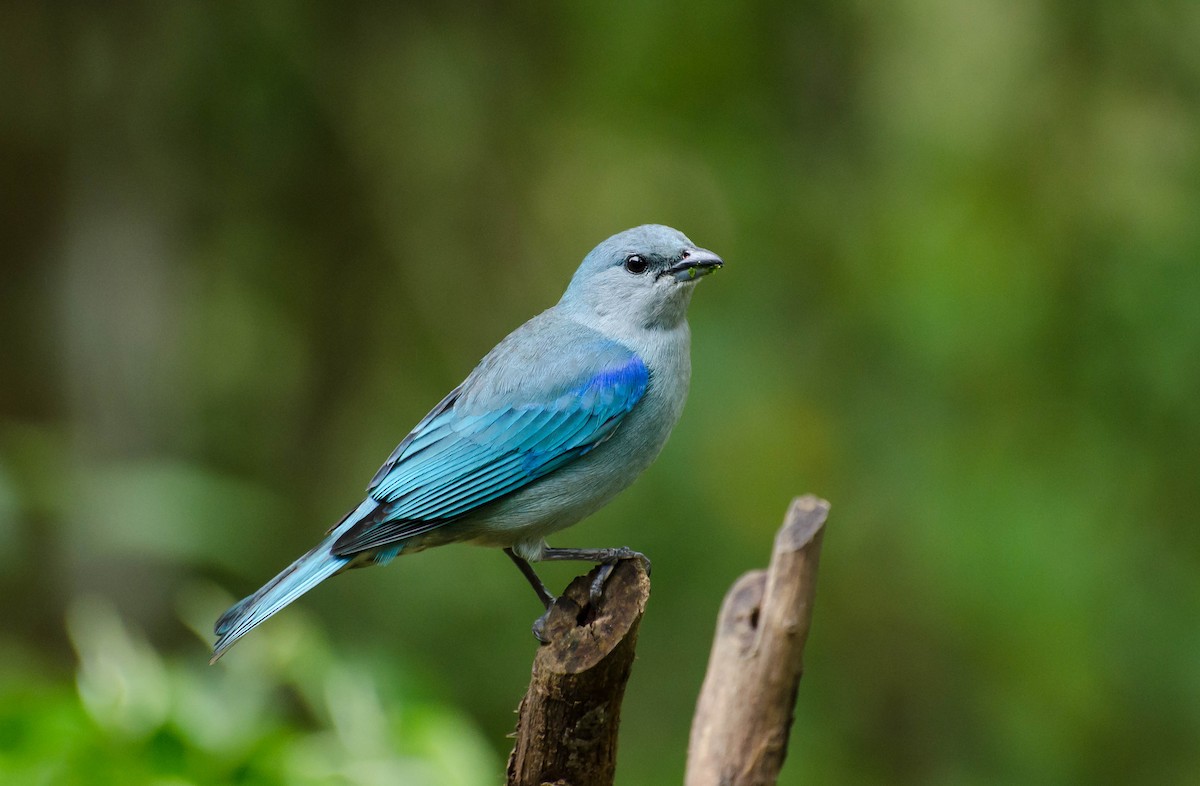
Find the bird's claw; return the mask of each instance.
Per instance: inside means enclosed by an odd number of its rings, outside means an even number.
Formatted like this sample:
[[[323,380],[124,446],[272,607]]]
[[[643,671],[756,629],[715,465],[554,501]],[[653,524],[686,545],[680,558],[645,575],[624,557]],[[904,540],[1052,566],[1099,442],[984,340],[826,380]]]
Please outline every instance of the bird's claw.
[[[644,554],[627,547],[620,547],[609,550],[607,557],[603,562],[606,564],[614,564],[624,560],[635,559],[641,562],[648,576],[651,574],[652,566],[650,559]]]
[[[543,645],[549,643],[549,638],[544,631],[553,605],[547,607],[546,611],[533,622],[532,629],[533,636]]]
[[[607,562],[599,565],[595,576],[590,586],[589,593],[590,602],[594,605],[598,604],[602,597],[605,584],[615,568],[616,562]]]
[[[590,586],[589,595],[590,601],[594,604],[598,603],[602,597],[604,588],[616,565],[623,560],[635,559],[641,562],[648,577],[651,572],[651,561],[643,554],[626,547],[621,547],[608,550],[603,561],[599,564],[597,572]]]

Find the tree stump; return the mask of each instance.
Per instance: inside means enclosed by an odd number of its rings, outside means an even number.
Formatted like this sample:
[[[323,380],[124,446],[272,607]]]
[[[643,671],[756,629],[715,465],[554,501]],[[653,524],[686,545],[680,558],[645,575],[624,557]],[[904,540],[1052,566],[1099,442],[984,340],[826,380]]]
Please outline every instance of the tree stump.
[[[529,688],[519,707],[515,745],[506,768],[508,786],[610,786],[614,779],[620,707],[634,657],[638,628],[649,595],[650,581],[640,560],[625,560],[617,564],[594,607],[589,598],[589,589],[596,570],[575,579],[551,608],[543,631],[548,641],[535,656]]]

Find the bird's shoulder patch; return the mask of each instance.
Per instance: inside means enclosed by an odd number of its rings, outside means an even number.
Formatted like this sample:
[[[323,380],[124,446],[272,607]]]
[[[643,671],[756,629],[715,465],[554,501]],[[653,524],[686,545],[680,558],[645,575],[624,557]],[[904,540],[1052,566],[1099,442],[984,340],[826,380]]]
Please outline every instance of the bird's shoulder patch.
[[[617,406],[621,411],[628,411],[644,394],[650,379],[649,369],[638,355],[622,347],[624,357],[620,357],[585,376],[571,392],[577,397],[578,406],[584,409],[592,409]]]

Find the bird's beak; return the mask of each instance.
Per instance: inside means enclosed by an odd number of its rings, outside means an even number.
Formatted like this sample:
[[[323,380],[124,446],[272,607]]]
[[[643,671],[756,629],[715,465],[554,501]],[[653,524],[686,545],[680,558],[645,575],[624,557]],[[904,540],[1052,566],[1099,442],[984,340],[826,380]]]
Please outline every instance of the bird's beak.
[[[669,275],[679,282],[691,281],[708,274],[723,266],[723,260],[713,252],[703,249],[692,249],[680,261],[663,271],[660,275]]]

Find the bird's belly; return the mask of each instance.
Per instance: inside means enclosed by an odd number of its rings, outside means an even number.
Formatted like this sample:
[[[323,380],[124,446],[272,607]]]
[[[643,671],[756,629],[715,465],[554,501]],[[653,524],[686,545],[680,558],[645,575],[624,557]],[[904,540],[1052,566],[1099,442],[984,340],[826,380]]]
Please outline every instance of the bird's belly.
[[[588,462],[587,456],[515,493],[487,506],[461,524],[470,534],[470,541],[480,545],[506,547],[520,542],[537,541],[557,531],[575,524],[598,510],[633,482],[644,466],[631,472],[629,467],[605,467],[599,462]]]

